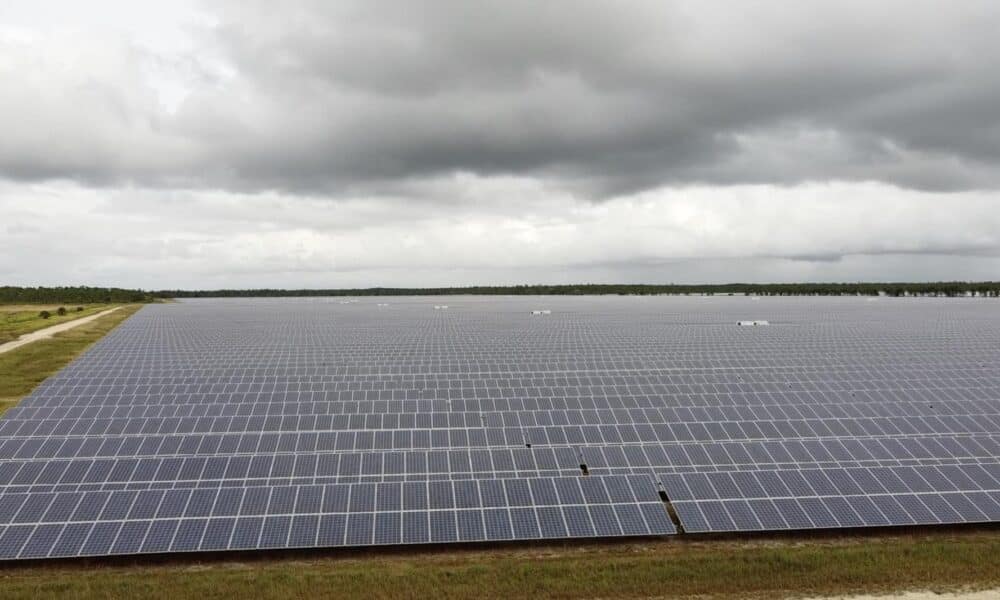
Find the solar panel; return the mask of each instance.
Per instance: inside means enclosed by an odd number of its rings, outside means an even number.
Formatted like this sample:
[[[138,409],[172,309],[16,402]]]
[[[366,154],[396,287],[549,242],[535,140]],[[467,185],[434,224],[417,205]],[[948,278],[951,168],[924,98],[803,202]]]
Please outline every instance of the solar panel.
[[[761,298],[720,298],[546,297],[546,319],[536,318],[538,298],[461,297],[436,312],[433,298],[398,298],[389,310],[377,299],[241,299],[193,300],[145,307],[0,418],[0,559],[14,559],[180,552],[664,535],[677,533],[660,490],[686,533],[974,523],[1000,520],[1000,329],[993,301],[976,299],[895,299],[873,304],[856,298]],[[748,319],[767,321],[768,327],[736,327]]]
[[[178,490],[0,493],[0,505],[10,509],[0,516],[0,557],[7,559],[261,548],[411,544],[450,541],[506,540],[527,538],[538,539],[666,535],[676,532],[653,485],[646,476],[610,476],[581,478],[536,478],[524,489],[525,480],[450,480],[434,481]]]
[[[944,465],[938,466],[867,468],[839,468],[777,471],[664,474],[660,477],[686,532],[705,532],[915,525],[991,522],[1000,519],[1000,480],[982,465]]]

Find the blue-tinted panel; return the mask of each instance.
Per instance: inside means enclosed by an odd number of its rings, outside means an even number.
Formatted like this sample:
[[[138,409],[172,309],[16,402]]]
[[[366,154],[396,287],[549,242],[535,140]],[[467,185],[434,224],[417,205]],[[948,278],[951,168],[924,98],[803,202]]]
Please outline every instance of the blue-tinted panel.
[[[179,526],[179,521],[175,520],[159,520],[153,521],[139,550],[144,553],[157,553],[169,551],[174,536]]]
[[[292,520],[288,542],[288,547],[308,547],[317,546],[316,541],[318,533],[320,515],[311,514],[311,515],[295,515]]]
[[[450,510],[438,510],[429,512],[430,522],[430,535],[431,541],[436,543],[447,542],[453,542],[458,540],[456,517],[455,512]]]
[[[486,539],[483,516],[481,510],[459,510],[457,513],[457,524],[459,541],[481,541]]]
[[[410,544],[425,543],[430,541],[429,522],[429,516],[427,512],[423,511],[418,511],[414,512],[406,512],[402,513],[402,537],[403,543]]]
[[[259,548],[282,548],[286,547],[291,523],[291,516],[267,516],[264,521],[259,544]]]

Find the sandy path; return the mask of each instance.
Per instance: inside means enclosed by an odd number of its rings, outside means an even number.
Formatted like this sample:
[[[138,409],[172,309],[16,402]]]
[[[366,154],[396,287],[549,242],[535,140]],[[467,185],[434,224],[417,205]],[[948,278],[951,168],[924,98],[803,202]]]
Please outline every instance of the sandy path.
[[[4,353],[10,351],[34,341],[48,338],[57,333],[63,332],[95,320],[101,317],[117,310],[122,307],[115,307],[89,316],[56,325],[30,333],[22,335],[16,340],[2,344],[0,344],[0,353]]]
[[[856,595],[818,598],[814,600],[938,600],[995,600],[1000,598],[1000,589],[971,592],[952,592],[948,593],[926,592],[908,592],[899,594],[877,595]]]

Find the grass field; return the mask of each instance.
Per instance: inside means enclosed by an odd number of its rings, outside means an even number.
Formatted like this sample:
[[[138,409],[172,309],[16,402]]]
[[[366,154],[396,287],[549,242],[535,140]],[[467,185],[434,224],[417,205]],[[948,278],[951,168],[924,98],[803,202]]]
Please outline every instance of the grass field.
[[[143,305],[127,305],[122,309],[71,330],[57,334],[49,339],[36,341],[0,355],[0,413],[15,404],[45,379],[63,367],[90,345],[101,338],[109,331],[139,309]],[[112,305],[95,305],[100,307],[90,313],[98,312]]]
[[[0,571],[0,589],[5,599],[90,598],[197,598],[203,599],[353,598],[526,599],[695,597],[704,598],[770,598],[922,590],[941,591],[994,589],[1000,585],[997,557],[1000,552],[1000,534],[984,530],[961,533],[872,535],[823,539],[784,539],[671,541],[532,547],[485,550],[410,552],[403,553],[361,552],[330,557],[280,558],[258,556],[243,560],[198,561],[187,559],[162,564],[106,565],[86,563],[75,565],[9,566]]]
[[[22,305],[0,305],[0,343],[16,340],[19,336],[62,323],[97,313],[119,305],[113,304],[54,305]],[[51,314],[50,318],[44,319],[38,315],[43,309]],[[58,315],[57,311],[60,306],[64,307],[68,312],[62,316]],[[84,309],[77,312],[78,306]]]

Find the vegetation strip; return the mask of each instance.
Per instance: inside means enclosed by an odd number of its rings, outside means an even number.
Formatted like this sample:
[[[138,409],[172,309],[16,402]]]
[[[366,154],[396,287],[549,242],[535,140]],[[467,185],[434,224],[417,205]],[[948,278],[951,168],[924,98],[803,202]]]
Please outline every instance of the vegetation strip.
[[[151,292],[154,296],[168,298],[201,297],[265,297],[354,296],[441,295],[647,295],[664,294],[723,295],[732,294],[769,296],[806,295],[837,296],[841,295],[888,296],[962,296],[970,294],[987,297],[1000,297],[1000,282],[929,282],[925,283],[814,283],[792,284],[748,284],[744,283],[679,285],[607,284],[483,286],[432,288],[301,289],[199,290],[166,290]]]
[[[150,294],[141,290],[84,286],[34,287],[0,286],[0,304],[77,304],[100,303],[104,304],[149,302],[155,300]]]
[[[93,343],[98,340],[120,323],[140,309],[142,305],[128,305],[121,309],[68,331],[59,333],[51,338],[34,342],[0,355],[0,413],[15,404],[48,377],[66,365]]]
[[[874,282],[777,284],[771,283],[685,284],[592,284],[485,286],[419,288],[392,288],[384,287],[345,289],[244,289],[143,291],[116,288],[72,287],[43,288],[0,287],[0,303],[51,303],[56,302],[75,303],[102,302],[106,303],[151,302],[172,298],[199,297],[314,297],[339,296],[462,295],[646,295],[663,294],[726,295],[739,294],[767,296],[819,295],[826,296],[959,296],[1000,297],[1000,281],[973,282],[952,281],[948,282]]]
[[[86,324],[117,310],[120,307],[113,307],[92,315],[59,323],[52,326],[43,328],[27,334],[21,335],[18,339],[0,344],[0,353],[12,351],[27,344],[50,338],[60,333]]]
[[[8,306],[0,305],[0,344],[16,340],[21,336],[64,323],[70,322],[99,313],[115,306],[111,304],[93,304],[77,305],[69,304],[69,306],[51,305],[22,305]]]
[[[266,554],[250,555],[249,561],[197,562],[192,561],[127,566],[103,565],[99,568],[90,563],[29,566],[10,565],[0,572],[5,599],[86,598],[160,598],[197,597],[203,600],[219,598],[374,598],[509,599],[697,597],[718,598],[760,598],[915,590],[991,589],[1000,584],[996,558],[1000,552],[1000,535],[993,530],[938,534],[902,534],[829,539],[681,542],[671,541],[396,554],[358,552],[349,558],[268,558]]]

